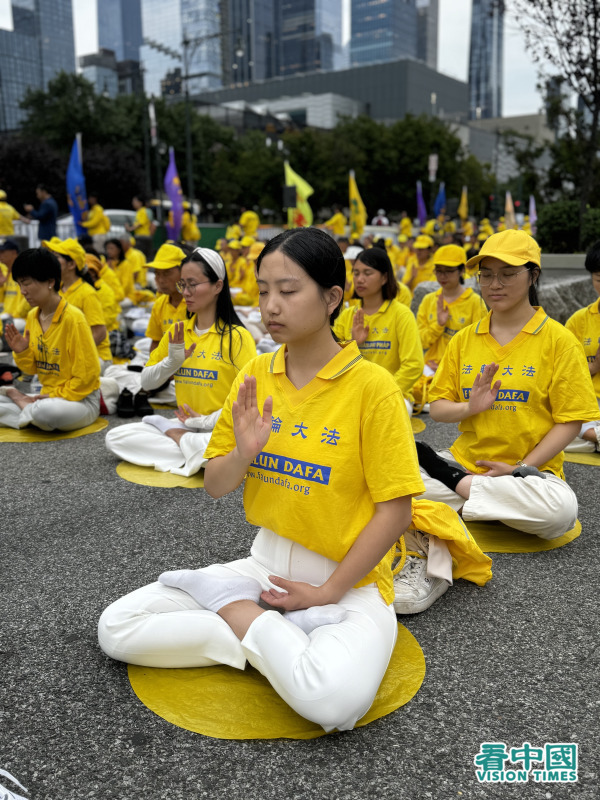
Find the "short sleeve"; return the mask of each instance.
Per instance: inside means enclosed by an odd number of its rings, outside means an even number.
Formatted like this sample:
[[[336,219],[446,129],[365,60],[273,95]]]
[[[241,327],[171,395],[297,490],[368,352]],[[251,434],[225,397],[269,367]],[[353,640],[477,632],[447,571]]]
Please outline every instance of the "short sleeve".
[[[383,398],[363,421],[361,438],[364,475],[373,502],[378,503],[409,495],[413,496],[423,493],[425,489],[420,473],[413,433],[403,397],[401,391],[394,391]]]
[[[438,399],[446,399],[456,402],[462,402],[460,395],[460,380],[459,369],[460,353],[459,346],[462,338],[459,333],[450,342],[444,354],[430,386],[428,395],[430,403]]]

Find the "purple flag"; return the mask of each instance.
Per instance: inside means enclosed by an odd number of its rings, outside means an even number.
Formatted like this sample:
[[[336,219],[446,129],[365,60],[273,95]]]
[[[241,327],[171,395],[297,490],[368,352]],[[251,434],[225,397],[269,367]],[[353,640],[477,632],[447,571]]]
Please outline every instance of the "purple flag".
[[[417,215],[419,219],[420,225],[422,227],[424,226],[427,220],[427,212],[423,195],[422,189],[422,185],[421,181],[417,181]]]
[[[173,240],[177,240],[180,234],[183,211],[183,198],[180,181],[175,162],[174,150],[171,146],[169,149],[169,164],[165,175],[164,184],[165,192],[172,204],[172,208],[166,226],[168,238]]]
[[[529,221],[531,229],[532,235],[535,236],[536,234],[536,225],[537,219],[536,204],[534,195],[530,195],[529,200]]]

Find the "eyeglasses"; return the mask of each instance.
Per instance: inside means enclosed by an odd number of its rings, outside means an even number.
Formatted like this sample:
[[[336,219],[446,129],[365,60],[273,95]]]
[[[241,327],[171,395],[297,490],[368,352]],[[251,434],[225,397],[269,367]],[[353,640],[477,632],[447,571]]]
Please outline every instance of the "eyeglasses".
[[[452,274],[458,271],[459,269],[458,267],[454,268],[446,268],[442,269],[438,267],[434,268],[434,272],[441,275]]]
[[[522,269],[515,272],[513,271],[502,271],[495,273],[485,270],[477,272],[477,278],[480,285],[485,286],[491,285],[495,277],[501,286],[506,286],[514,284],[516,281],[516,277],[522,273],[528,271],[527,269]]]
[[[206,281],[195,283],[187,283],[183,281],[178,281],[176,285],[177,290],[182,294],[187,291],[191,293],[195,291],[198,286],[208,283],[211,281]]]

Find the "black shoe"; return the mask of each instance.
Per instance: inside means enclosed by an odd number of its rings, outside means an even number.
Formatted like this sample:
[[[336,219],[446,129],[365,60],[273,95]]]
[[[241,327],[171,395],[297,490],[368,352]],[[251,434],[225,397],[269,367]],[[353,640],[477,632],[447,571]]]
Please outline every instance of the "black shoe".
[[[127,389],[123,389],[118,398],[116,412],[118,417],[123,418],[130,418],[134,417],[136,413],[134,407],[134,395]]]
[[[455,491],[457,485],[461,479],[469,475],[469,472],[455,462],[449,462],[437,454],[435,450],[424,442],[416,441],[416,447],[418,456],[419,464],[428,474],[432,478],[438,480],[452,490]]]
[[[148,399],[149,395],[145,390],[141,390],[134,396],[134,411],[136,416],[140,416],[153,415],[155,412]]]

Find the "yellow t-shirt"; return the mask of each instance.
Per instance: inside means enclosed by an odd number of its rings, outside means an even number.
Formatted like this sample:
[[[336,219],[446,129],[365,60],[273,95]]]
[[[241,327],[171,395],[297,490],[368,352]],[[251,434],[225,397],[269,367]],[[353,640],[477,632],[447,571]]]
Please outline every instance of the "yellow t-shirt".
[[[125,296],[123,287],[116,272],[107,264],[104,265],[100,272],[100,278],[112,289],[117,305]],[[120,311],[120,305],[119,307],[119,313]]]
[[[596,300],[590,305],[575,312],[567,321],[565,325],[567,329],[573,333],[583,346],[587,361],[591,363],[594,360],[600,344],[600,301]],[[600,402],[600,372],[591,377],[597,398]]]
[[[136,300],[136,293],[134,277],[134,266],[131,261],[125,258],[114,267],[114,270],[121,284],[125,296],[135,304]]]
[[[450,340],[459,330],[479,320],[487,314],[485,304],[479,295],[470,288],[466,288],[459,297],[450,303],[445,300],[445,306],[449,309],[450,315],[444,327],[440,326],[437,321],[437,305],[442,289],[427,294],[422,300],[417,313],[417,324],[424,353],[424,361],[434,361],[439,364]]]
[[[406,285],[397,280],[398,292],[395,299],[400,303],[410,308],[412,301],[412,295],[410,289]]]
[[[120,308],[115,299],[114,293],[111,287],[103,280],[99,278],[94,285],[96,289],[97,296],[101,304],[106,326],[108,331],[117,330],[119,326],[118,321],[118,316]]]
[[[196,316],[184,322],[184,338],[186,350],[195,342],[196,347],[191,356],[185,360],[182,366],[174,375],[177,405],[187,404],[196,412],[206,415],[222,408],[232,384],[238,373],[256,354],[256,348],[252,336],[246,328],[237,326],[232,329],[232,349],[230,354],[229,335],[225,334],[222,339],[214,324],[205,334],[198,335],[194,328]],[[168,356],[169,337],[167,331],[156,348],[152,352],[146,365],[150,366],[158,363]]]
[[[133,224],[133,232],[134,236],[151,236],[151,225],[147,210],[145,207],[140,207],[136,212]]]
[[[450,449],[458,462],[475,473],[487,472],[487,468],[475,466],[475,460],[491,460],[511,464],[523,459],[539,443],[555,424],[573,421],[592,421],[598,417],[598,407],[582,347],[575,337],[558,322],[549,318],[540,306],[530,321],[512,341],[502,348],[489,332],[491,312],[478,322],[458,332],[450,341],[429,390],[429,402],[442,398],[457,402],[467,402],[476,375],[485,365],[494,362],[500,366],[494,379],[502,382],[496,401],[490,409],[461,421],[458,426],[461,434]],[[540,467],[562,477],[563,452]]]
[[[22,295],[19,285],[10,274],[4,286],[4,299],[3,304],[4,312],[11,315],[14,318],[18,318],[25,319],[31,308],[29,304]]]
[[[79,278],[68,289],[60,291],[60,295],[66,299],[68,303],[74,306],[82,311],[90,327],[98,325],[106,325],[104,314],[102,309],[102,305],[95,289],[88,283]],[[108,332],[107,332],[103,340],[97,346],[98,355],[101,359],[109,361],[112,360]]]
[[[324,223],[324,225],[331,229],[332,234],[336,236],[344,236],[345,232],[346,224],[346,219],[341,212],[336,212],[333,216]]]
[[[409,217],[405,217],[400,220],[400,234],[405,235],[410,238],[412,235],[413,229],[413,225],[412,221]]]
[[[238,287],[244,289],[248,276],[248,271],[253,272],[250,267],[248,261],[241,255],[228,267],[228,275],[230,288],[234,288]]]
[[[14,234],[14,228],[13,221],[20,219],[20,214],[10,205],[4,201],[0,201],[0,236],[10,236]]]
[[[129,247],[125,254],[125,258],[132,264],[134,279],[136,283],[143,287],[147,286],[147,282],[146,275],[147,271],[145,267],[146,262],[146,258],[143,252],[138,249],[133,247]]]
[[[185,301],[181,299],[179,305],[175,308],[169,301],[169,295],[165,294],[159,294],[152,308],[150,319],[144,335],[154,341],[160,342],[164,335],[175,322],[185,320],[187,312],[187,307]]]
[[[37,374],[42,386],[42,393],[52,397],[58,397],[72,401],[80,401],[100,387],[100,364],[97,351],[89,325],[81,311],[61,298],[48,330],[44,333],[38,319],[39,311],[38,307],[33,308],[27,316],[26,329],[30,335],[30,344],[28,349],[22,353],[14,354],[15,363],[24,373]]]
[[[197,224],[197,217],[186,210],[183,212],[181,226],[181,237],[182,241],[196,242],[200,240],[201,234]]]
[[[240,216],[239,223],[245,235],[255,237],[260,221],[258,214],[251,210],[247,210]],[[228,235],[227,238],[231,238]]]
[[[368,339],[360,346],[361,355],[368,360],[378,364],[386,369],[393,377],[405,397],[412,401],[411,389],[422,374],[424,365],[422,349],[415,318],[409,308],[395,300],[385,300],[379,310],[374,315],[365,315],[365,325],[369,327]],[[352,340],[352,327],[354,316],[358,306],[354,306],[344,310],[333,326],[335,335],[342,340]]]
[[[241,239],[242,231],[241,226],[235,223],[229,226],[228,226],[226,230],[225,237],[228,241],[232,239]]]
[[[89,210],[87,219],[81,222],[80,224],[87,229],[91,236],[105,233],[107,230],[104,218],[104,209],[98,203]]]
[[[411,255],[407,261],[405,273],[402,278],[402,282],[408,285],[416,275],[412,287],[412,291],[419,284],[426,281],[431,281],[436,282],[435,271],[435,262],[433,254],[423,265],[419,265],[416,255]]]
[[[285,375],[285,345],[274,353],[261,355],[246,365],[243,373],[256,376],[258,408],[262,409],[266,396],[273,396],[272,432],[266,446],[249,468],[244,487],[244,507],[249,524],[265,527],[339,563],[375,513],[375,504],[404,496],[421,494],[424,489],[417,465],[413,435],[401,392],[387,373],[361,357],[355,342],[347,342],[307,386],[297,390]],[[235,444],[231,411],[243,374],[234,383],[205,454],[210,459],[233,451]],[[390,603],[394,596],[391,568],[391,552],[356,585],[363,586],[375,581],[386,603]]]

